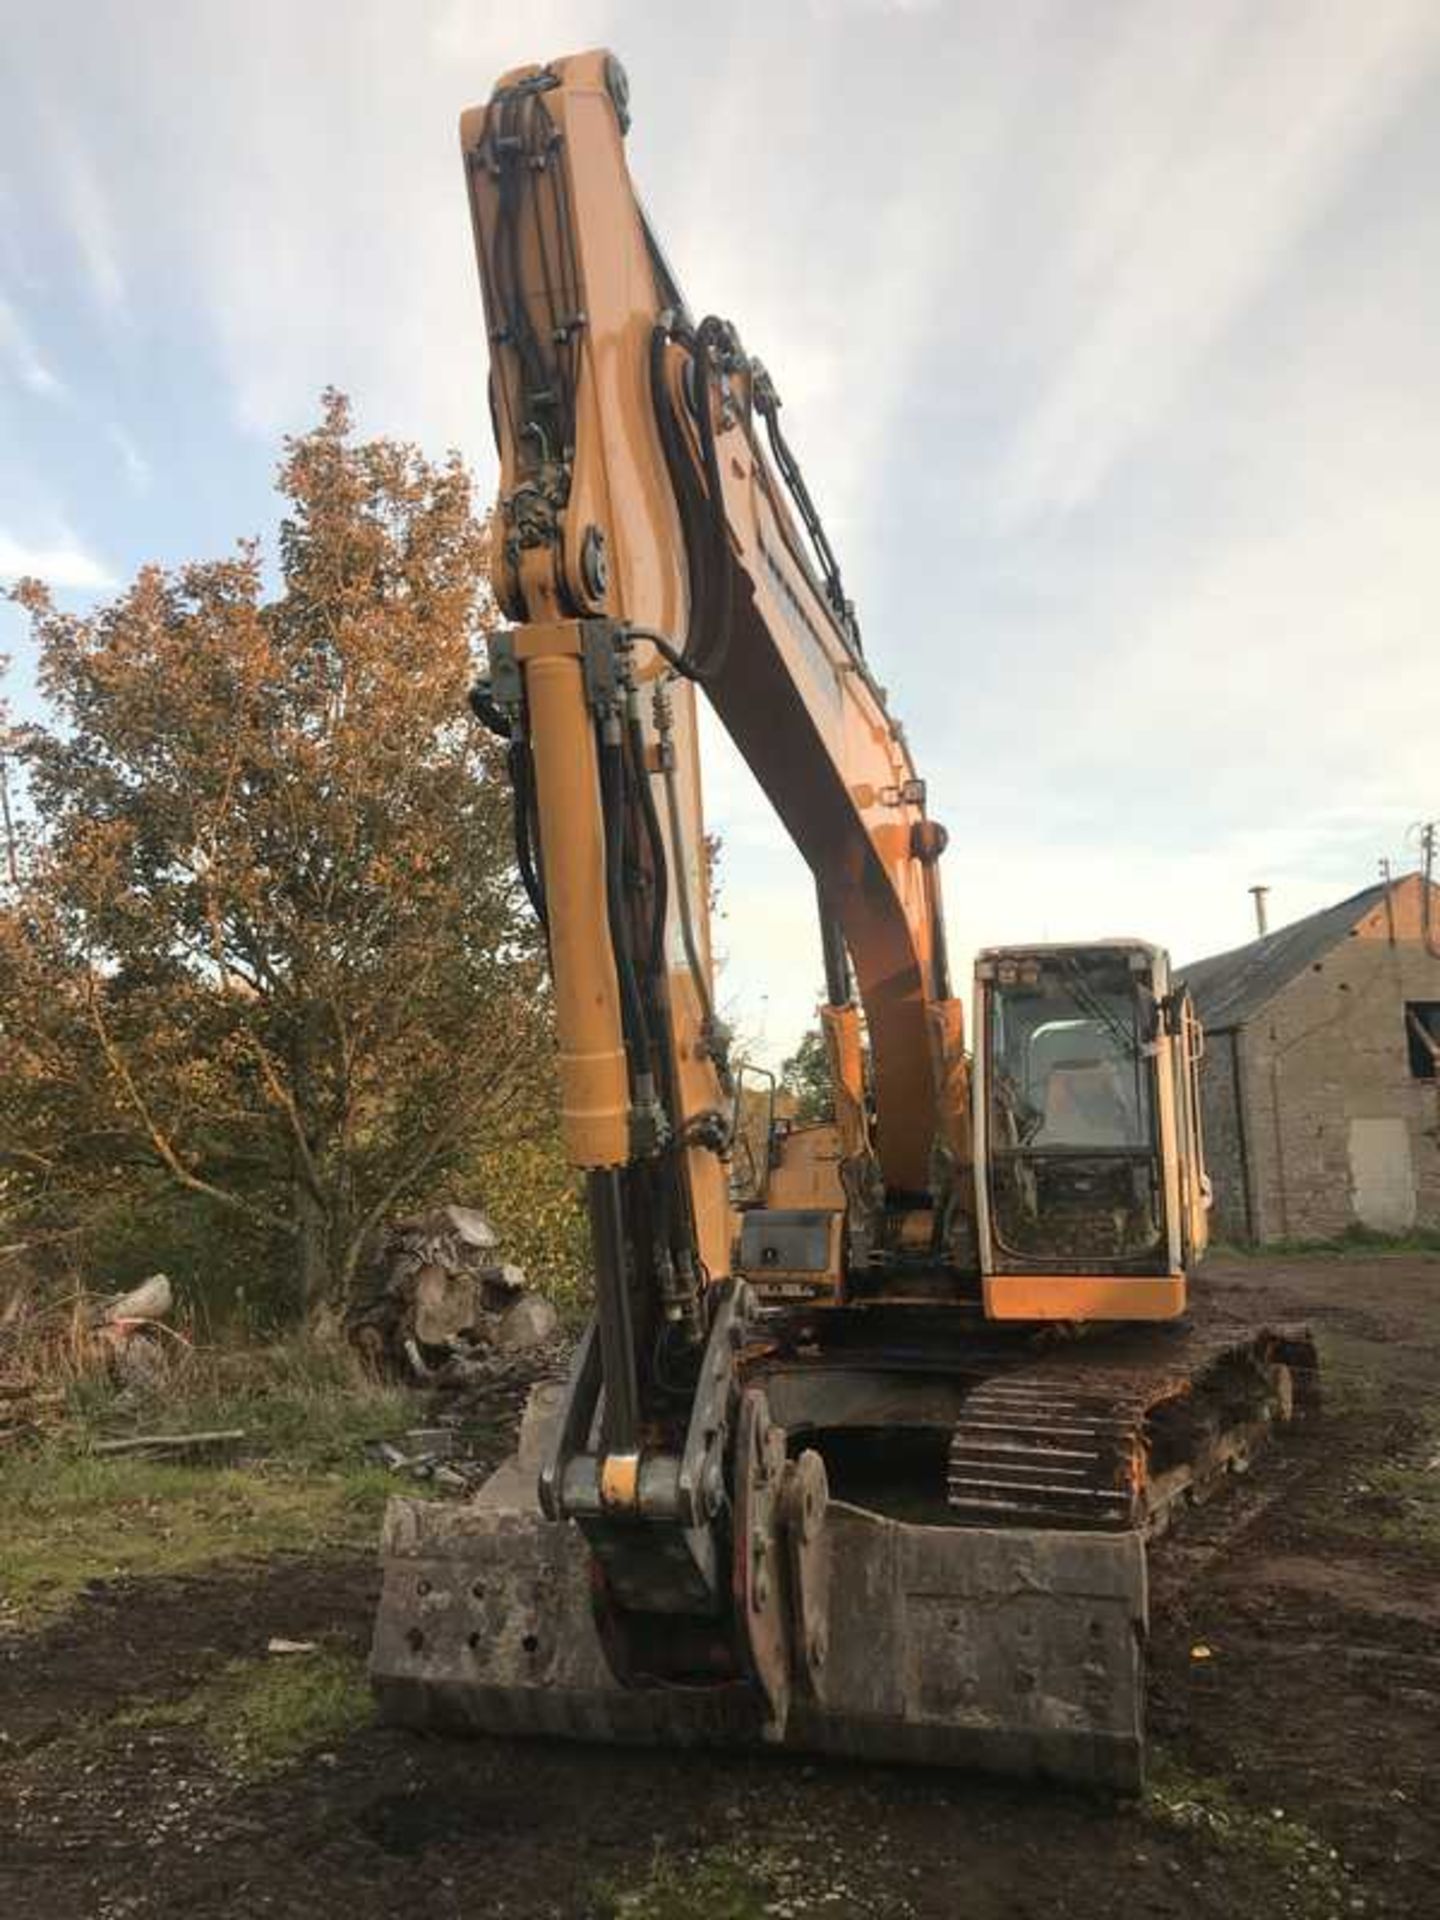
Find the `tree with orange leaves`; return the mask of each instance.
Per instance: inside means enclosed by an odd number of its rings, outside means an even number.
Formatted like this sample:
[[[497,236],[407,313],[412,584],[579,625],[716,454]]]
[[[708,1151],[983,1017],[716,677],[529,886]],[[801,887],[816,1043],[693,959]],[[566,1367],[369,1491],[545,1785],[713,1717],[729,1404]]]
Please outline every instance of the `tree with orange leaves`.
[[[513,872],[507,793],[495,745],[467,717],[464,696],[494,612],[486,584],[485,539],[458,456],[435,465],[407,444],[356,440],[344,396],[327,392],[319,426],[284,445],[277,591],[269,593],[259,545],[169,573],[149,566],[121,596],[83,616],[60,611],[37,581],[13,592],[30,613],[52,723],[17,730],[31,841],[0,925],[0,1078],[19,1076],[0,1104],[0,1157],[8,1201],[50,1205],[90,1183],[163,1178],[227,1221],[287,1248],[296,1305],[313,1317],[344,1302],[371,1231],[387,1214],[434,1195],[482,1142],[521,1138],[548,1124],[548,1042],[541,948]]]

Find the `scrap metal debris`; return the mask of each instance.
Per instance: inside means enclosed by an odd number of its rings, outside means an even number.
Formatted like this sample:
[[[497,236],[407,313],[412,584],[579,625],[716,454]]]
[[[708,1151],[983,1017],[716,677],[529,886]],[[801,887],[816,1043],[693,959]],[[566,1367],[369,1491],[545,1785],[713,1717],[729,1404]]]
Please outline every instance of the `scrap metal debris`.
[[[406,1433],[404,1447],[383,1439],[370,1446],[371,1457],[391,1471],[445,1492],[468,1494],[487,1476],[493,1464],[493,1447],[486,1444],[489,1436],[485,1431],[466,1433],[453,1424],[412,1429]]]

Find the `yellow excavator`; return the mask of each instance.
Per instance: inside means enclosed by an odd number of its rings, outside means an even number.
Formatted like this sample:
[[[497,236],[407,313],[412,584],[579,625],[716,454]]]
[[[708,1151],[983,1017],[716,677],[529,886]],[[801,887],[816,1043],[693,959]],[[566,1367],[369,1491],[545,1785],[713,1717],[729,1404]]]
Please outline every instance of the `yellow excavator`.
[[[510,72],[460,126],[491,354],[491,408],[501,470],[493,585],[506,619],[471,705],[507,745],[519,873],[549,940],[565,1150],[584,1182],[593,1243],[594,1312],[564,1391],[532,1399],[518,1452],[469,1505],[392,1501],[371,1672],[384,1713],[408,1724],[634,1741],[741,1742],[1034,1773],[1130,1789],[1141,1779],[1147,1539],[1290,1414],[1314,1370],[1304,1330],[1227,1324],[1186,1281],[1205,1244],[1207,1190],[1196,1092],[1202,1033],[1162,950],[1136,939],[983,951],[977,962],[973,1071],[946,957],[939,863],[947,841],[863,645],[834,555],[781,424],[777,387],[726,320],[692,318],[628,177],[628,84],[614,55],[599,51]],[[821,1015],[834,1098],[832,1121],[790,1126],[731,1056],[713,992],[696,715],[702,696],[719,716],[813,873],[827,996]]]

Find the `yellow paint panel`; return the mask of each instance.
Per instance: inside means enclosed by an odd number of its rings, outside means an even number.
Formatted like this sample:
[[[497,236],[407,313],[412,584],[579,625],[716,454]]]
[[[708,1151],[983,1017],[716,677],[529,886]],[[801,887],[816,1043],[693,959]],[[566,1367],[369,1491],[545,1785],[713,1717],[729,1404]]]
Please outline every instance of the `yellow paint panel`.
[[[987,1317],[998,1320],[1102,1321],[1107,1320],[1167,1320],[1180,1316],[1186,1306],[1186,1281],[1181,1276],[991,1275],[984,1280],[984,1301]]]

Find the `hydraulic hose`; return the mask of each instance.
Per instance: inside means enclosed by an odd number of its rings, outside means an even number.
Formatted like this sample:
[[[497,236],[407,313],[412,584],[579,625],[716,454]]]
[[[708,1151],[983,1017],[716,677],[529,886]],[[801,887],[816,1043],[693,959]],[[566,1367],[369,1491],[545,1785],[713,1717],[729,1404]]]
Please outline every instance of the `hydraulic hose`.
[[[710,382],[713,346],[729,336],[722,322],[708,318],[694,334],[669,315],[652,330],[650,363],[652,402],[681,525],[689,587],[689,611],[684,648],[663,647],[666,659],[688,678],[704,681],[720,670],[728,650],[733,591],[728,529],[710,406]],[[665,348],[674,339],[689,348],[703,487],[676,414],[666,376]]]
[[[664,840],[649,777],[645,769],[645,745],[643,732],[638,715],[632,713],[627,722],[632,765],[640,797],[641,811],[651,855],[654,895],[648,972],[657,983],[663,976],[665,968],[665,930],[668,913],[669,885],[668,865]],[[684,914],[683,890],[682,886],[682,918]]]
[[[548,913],[538,845],[534,830],[534,779],[532,755],[528,742],[518,736],[512,739],[507,754],[507,764],[512,790],[512,815],[516,861],[523,888],[540,925],[548,936]]]
[[[512,792],[512,820],[516,863],[524,890],[540,926],[548,934],[548,921],[542,874],[534,832],[534,798],[533,765],[529,744],[519,726],[496,703],[485,680],[480,682],[470,690],[469,703],[478,720],[496,737],[507,742],[506,761]]]
[[[713,348],[727,344],[731,333],[722,321],[712,316],[703,320],[696,334],[694,366],[694,399],[698,433],[709,504],[709,526],[713,564],[711,588],[715,597],[706,610],[711,641],[704,660],[704,672],[717,674],[728,652],[733,601],[733,580],[729,552],[728,523],[716,449],[710,389]]]
[[[653,1172],[651,1186],[656,1260],[666,1322],[682,1321],[697,1339],[699,1331],[693,1283],[694,1262],[695,1228],[689,1190],[676,1139],[671,1135]],[[653,887],[649,950],[644,988],[651,1004],[655,1032],[666,1035],[664,984],[666,969],[665,939],[669,906],[669,875],[667,851],[645,761],[645,738],[632,693],[632,710],[627,714],[628,774],[638,790],[640,816],[649,848]],[[680,1090],[669,1045],[664,1038],[658,1050],[662,1099],[669,1114],[677,1121],[681,1111]],[[688,914],[682,877],[677,890],[683,923]]]
[[[605,836],[607,917],[616,967],[624,1030],[631,1055],[632,1073],[636,1082],[652,1079],[652,1037],[632,955],[624,881],[624,773],[623,748],[619,738],[606,739],[611,722],[600,723],[599,770]]]

